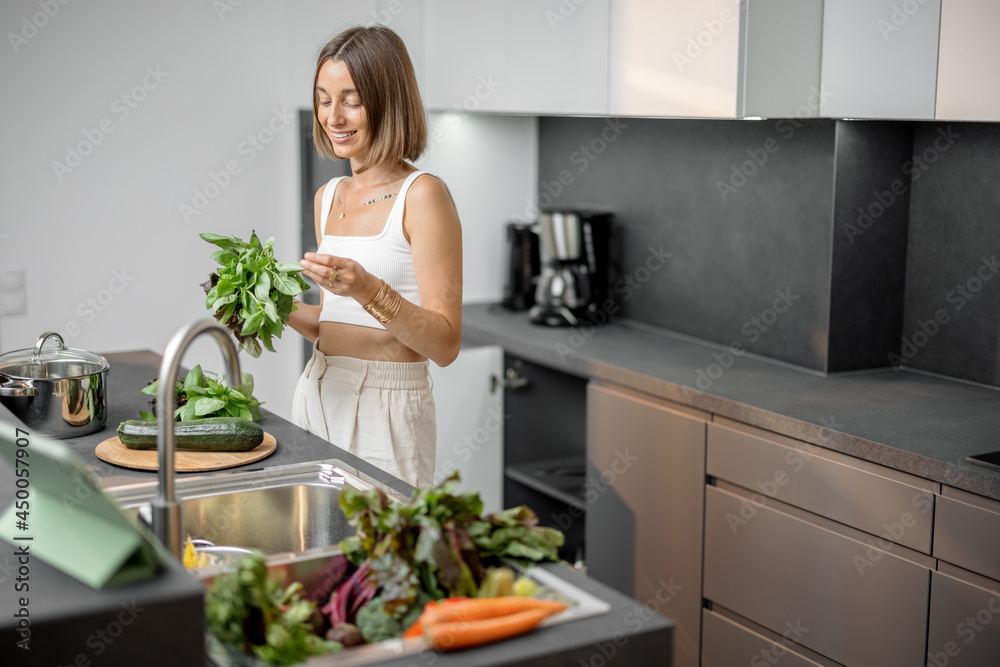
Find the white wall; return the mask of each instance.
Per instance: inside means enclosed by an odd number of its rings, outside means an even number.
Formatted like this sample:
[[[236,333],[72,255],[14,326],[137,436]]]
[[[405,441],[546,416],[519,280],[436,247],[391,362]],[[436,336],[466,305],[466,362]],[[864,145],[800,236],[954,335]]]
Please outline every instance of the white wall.
[[[25,269],[28,301],[27,314],[5,317],[0,328],[0,352],[31,346],[41,331],[60,331],[70,346],[101,352],[148,348],[160,353],[171,336],[187,322],[209,316],[199,284],[212,271],[211,247],[197,236],[203,231],[247,237],[253,228],[262,236],[275,236],[278,256],[295,261],[300,255],[296,108],[309,106],[315,55],[321,44],[347,24],[384,19],[405,37],[420,70],[419,43],[422,15],[420,0],[404,1],[400,13],[386,13],[384,0],[363,2],[298,0],[282,3],[241,3],[220,15],[228,0],[151,3],[105,0],[99,3],[52,2],[47,16],[38,0],[5,0],[0,6],[0,32],[8,36],[0,50],[0,75],[5,84],[4,122],[0,126],[0,271]],[[418,164],[448,181],[462,215],[466,257],[466,300],[497,300],[501,296],[503,223],[534,194],[537,143],[534,119],[463,115],[445,118],[432,114],[432,123],[446,123],[430,155]],[[255,374],[258,395],[274,413],[287,417],[292,389],[302,365],[298,336],[290,330],[275,354],[266,352],[258,361],[241,354],[246,369]],[[211,342],[203,341],[192,346],[184,363],[221,371],[223,361]],[[185,218],[180,205],[205,208]],[[211,197],[195,202],[195,189]],[[228,163],[236,174],[221,177]],[[212,185],[212,173],[223,186]]]

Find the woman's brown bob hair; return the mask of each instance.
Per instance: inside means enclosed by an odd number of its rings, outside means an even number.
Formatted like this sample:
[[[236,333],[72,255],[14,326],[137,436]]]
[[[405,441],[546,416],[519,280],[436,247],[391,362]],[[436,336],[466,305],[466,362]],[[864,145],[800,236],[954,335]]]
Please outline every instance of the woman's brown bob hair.
[[[412,63],[402,39],[392,30],[383,26],[358,26],[343,31],[325,45],[319,53],[314,80],[313,123],[313,138],[319,154],[336,160],[340,159],[335,153],[330,139],[318,118],[318,95],[316,88],[320,70],[328,60],[344,62],[357,90],[366,114],[370,130],[367,161],[357,171],[362,171],[374,166],[393,165],[405,159],[413,161],[425,150],[427,133],[425,113],[420,96]]]

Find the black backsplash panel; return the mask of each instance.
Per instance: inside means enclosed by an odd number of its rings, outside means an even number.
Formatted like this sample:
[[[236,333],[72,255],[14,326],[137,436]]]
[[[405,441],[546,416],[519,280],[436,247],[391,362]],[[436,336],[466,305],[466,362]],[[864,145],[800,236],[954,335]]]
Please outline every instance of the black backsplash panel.
[[[915,126],[914,159],[921,159],[914,171],[910,212],[903,336],[898,359],[911,367],[1000,387],[1000,267],[995,263],[1000,257],[1000,125],[980,123],[922,123]]]
[[[617,252],[623,276],[633,281],[620,283],[618,300],[622,316],[725,345],[736,343],[755,353],[825,372],[905,366],[1000,387],[1000,129],[1000,124],[813,120],[726,121],[657,119],[541,118],[540,123],[540,207],[602,207],[614,211],[620,235]],[[661,269],[647,272],[647,261],[660,247],[672,255]]]
[[[836,122],[828,119],[750,121],[572,118],[541,118],[540,123],[539,203],[542,208],[588,206],[613,210],[620,235],[619,261],[624,276],[633,278],[633,284],[620,283],[618,299],[622,316],[725,345],[738,343],[751,352],[818,370],[827,370],[831,282]],[[660,269],[647,274],[646,262],[660,246],[672,255]]]
[[[911,123],[885,122],[841,122],[837,122],[835,203],[833,229],[833,265],[829,338],[830,344],[828,371],[835,372],[890,366],[890,355],[899,349],[903,314],[908,217],[911,186],[913,127]]]

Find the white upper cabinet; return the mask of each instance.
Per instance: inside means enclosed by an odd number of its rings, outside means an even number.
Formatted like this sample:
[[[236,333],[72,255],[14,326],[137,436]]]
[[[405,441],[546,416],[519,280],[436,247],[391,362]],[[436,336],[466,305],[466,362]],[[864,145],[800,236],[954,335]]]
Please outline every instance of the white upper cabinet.
[[[1000,86],[993,85],[1000,58],[1000,41],[993,33],[1000,22],[1000,0],[946,0],[910,0],[435,0],[428,2],[408,1],[422,6],[422,11],[403,12],[397,22],[404,29],[418,16],[423,24],[417,43],[425,103],[428,109],[547,115],[601,115],[727,118],[758,117],[812,117],[892,119],[1000,120]],[[377,0],[384,11],[403,0]]]
[[[480,111],[533,114],[607,114],[608,42],[609,0],[507,0],[500,2],[485,0],[435,0],[424,4],[424,102],[430,110]]]
[[[825,0],[824,7],[821,80],[827,96],[821,105],[821,116],[839,118],[895,119],[934,119],[937,82],[938,41],[942,0]]]
[[[698,3],[687,0],[614,0],[611,5],[610,84],[610,113],[614,115],[708,117],[734,118],[737,114],[737,88],[740,35],[740,4],[731,0],[704,0]]]
[[[1000,20],[1000,3],[995,0],[947,0],[942,6],[939,53],[936,118],[954,120],[1000,121],[1000,88],[997,71],[1000,66],[1000,41],[996,33]]]
[[[820,102],[825,95],[820,82],[823,15],[823,0],[747,0],[742,17],[739,74],[738,117],[814,117],[820,115]]]

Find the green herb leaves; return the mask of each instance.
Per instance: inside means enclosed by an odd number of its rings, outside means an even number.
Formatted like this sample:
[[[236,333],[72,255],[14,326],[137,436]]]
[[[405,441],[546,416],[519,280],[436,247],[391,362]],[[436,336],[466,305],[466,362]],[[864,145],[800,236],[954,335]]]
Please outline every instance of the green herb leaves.
[[[310,656],[321,655],[342,649],[341,644],[325,641],[314,634],[308,622],[316,605],[301,596],[302,583],[294,582],[283,590],[275,580],[268,578],[265,559],[258,551],[242,558],[236,571],[215,576],[205,598],[205,612],[207,628],[211,635],[225,644],[252,654],[267,664],[288,665],[300,663]]]
[[[177,406],[174,411],[175,419],[182,421],[211,417],[236,417],[258,421],[264,418],[259,408],[262,403],[253,396],[254,384],[253,376],[246,371],[241,374],[242,383],[238,389],[231,388],[224,383],[225,378],[209,371],[203,371],[199,364],[188,372],[183,383],[179,379],[176,383]],[[158,391],[158,379],[142,389],[142,393],[156,396]],[[154,412],[140,411],[140,417],[146,421],[157,421]]]
[[[240,348],[255,358],[260,356],[263,347],[273,352],[272,336],[280,338],[291,313],[296,309],[293,297],[310,288],[299,274],[301,267],[295,262],[275,261],[272,246],[275,238],[271,237],[262,243],[254,231],[249,241],[208,233],[199,234],[202,239],[219,247],[211,256],[220,266],[217,273],[212,273],[209,280],[202,284],[206,292],[206,307],[214,312],[214,317],[231,330],[239,342]]]

